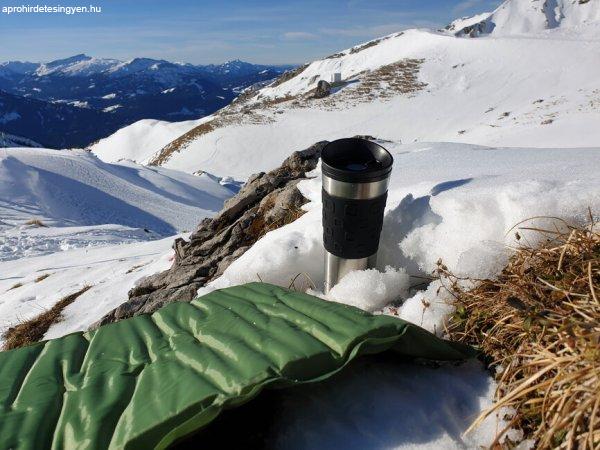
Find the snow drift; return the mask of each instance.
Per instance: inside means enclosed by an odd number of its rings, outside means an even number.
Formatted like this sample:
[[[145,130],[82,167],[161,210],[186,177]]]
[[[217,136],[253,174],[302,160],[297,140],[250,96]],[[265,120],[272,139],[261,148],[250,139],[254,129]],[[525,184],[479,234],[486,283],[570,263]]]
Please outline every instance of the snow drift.
[[[173,234],[179,230],[190,229],[201,219],[220,209],[225,199],[233,195],[230,190],[220,185],[218,179],[207,174],[198,177],[159,168],[148,168],[126,162],[122,164],[106,164],[86,151],[61,151],[38,149],[0,149],[0,219],[3,225],[21,225],[29,219],[39,219],[47,225],[71,226],[78,225],[118,224],[145,229],[164,235]]]

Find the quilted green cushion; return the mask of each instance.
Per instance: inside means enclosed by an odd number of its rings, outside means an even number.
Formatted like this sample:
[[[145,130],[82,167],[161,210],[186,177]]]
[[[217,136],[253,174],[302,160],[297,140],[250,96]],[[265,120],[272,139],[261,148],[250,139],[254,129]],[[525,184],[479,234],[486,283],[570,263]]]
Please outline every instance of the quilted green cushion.
[[[418,327],[389,316],[374,316],[355,308],[267,284],[254,283],[213,292],[190,303],[174,302],[151,315],[139,316],[83,333],[76,333],[23,348],[0,353],[0,449],[138,449],[163,448],[209,424],[225,408],[234,407],[252,399],[266,386],[281,387],[328,378],[357,356],[393,349],[405,355],[440,360],[456,360],[472,356],[472,350],[440,339]]]

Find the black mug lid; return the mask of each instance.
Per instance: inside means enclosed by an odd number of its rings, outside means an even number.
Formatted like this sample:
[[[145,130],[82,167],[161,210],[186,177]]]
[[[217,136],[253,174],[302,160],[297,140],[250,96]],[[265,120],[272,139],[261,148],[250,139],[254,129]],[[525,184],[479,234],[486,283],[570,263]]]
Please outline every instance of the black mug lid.
[[[392,169],[393,157],[384,147],[369,140],[358,138],[345,138],[333,141],[326,145],[322,151],[322,170],[323,174],[337,181],[356,183],[365,183],[383,180],[388,177]]]

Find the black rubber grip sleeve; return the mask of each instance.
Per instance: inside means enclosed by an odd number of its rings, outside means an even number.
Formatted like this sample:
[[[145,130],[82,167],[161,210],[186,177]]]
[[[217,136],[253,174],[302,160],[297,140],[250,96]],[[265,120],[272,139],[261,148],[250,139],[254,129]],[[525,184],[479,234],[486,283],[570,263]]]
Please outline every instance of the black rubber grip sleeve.
[[[322,189],[323,211],[323,238],[325,250],[338,257],[349,259],[358,259],[368,257],[376,253],[379,245],[380,234],[382,229],[384,212],[387,198],[387,193],[375,198],[366,200],[355,200],[332,196]]]

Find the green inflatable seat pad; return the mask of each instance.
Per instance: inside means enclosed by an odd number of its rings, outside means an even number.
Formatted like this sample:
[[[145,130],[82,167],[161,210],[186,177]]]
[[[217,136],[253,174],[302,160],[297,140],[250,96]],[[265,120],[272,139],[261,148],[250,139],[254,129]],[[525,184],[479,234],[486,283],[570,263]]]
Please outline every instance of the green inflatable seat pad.
[[[175,302],[150,315],[143,315],[104,326],[92,331],[75,333],[22,348],[0,353],[0,449],[161,449],[205,427],[224,409],[234,407],[254,398],[264,387],[282,387],[321,380],[333,375],[358,356],[392,349],[403,355],[438,360],[460,360],[474,355],[470,348],[443,340],[414,325],[390,316],[370,314],[356,308],[262,283],[252,283],[212,292],[189,303]]]

